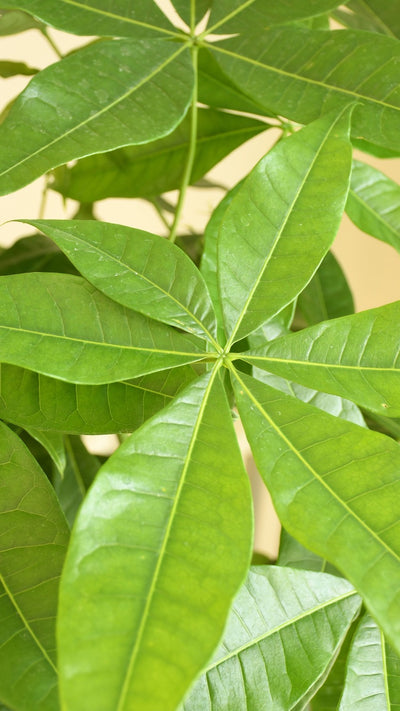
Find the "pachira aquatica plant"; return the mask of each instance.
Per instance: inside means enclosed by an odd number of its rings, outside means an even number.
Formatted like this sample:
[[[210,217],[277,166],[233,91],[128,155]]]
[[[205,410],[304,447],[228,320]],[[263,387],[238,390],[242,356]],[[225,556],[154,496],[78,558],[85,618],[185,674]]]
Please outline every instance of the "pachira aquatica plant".
[[[0,569],[0,702],[12,711],[187,711],[392,710],[400,705],[400,302],[355,314],[348,284],[330,249],[345,210],[360,229],[400,250],[400,188],[383,173],[352,157],[353,147],[387,159],[400,156],[400,0],[353,0],[344,7],[334,0],[172,0],[180,22],[151,0],[8,0],[1,10],[0,35],[35,28],[54,44],[51,28],[90,37],[81,48],[42,70],[6,60],[0,64],[2,75],[35,74],[25,89],[5,111],[0,128],[0,189],[3,196],[46,174],[46,186],[81,203],[75,219],[28,219],[36,234],[22,238],[0,255]],[[182,235],[182,207],[191,184],[209,185],[204,177],[218,161],[251,136],[280,127],[279,139],[242,182],[227,193],[211,216],[204,235]],[[239,416],[283,526],[278,561],[252,565],[253,503],[232,420]],[[148,199],[160,216],[160,235],[95,219],[96,202],[112,196]],[[109,457],[97,458],[85,448],[80,435],[118,433],[122,445]],[[165,193],[179,188],[176,205]]]

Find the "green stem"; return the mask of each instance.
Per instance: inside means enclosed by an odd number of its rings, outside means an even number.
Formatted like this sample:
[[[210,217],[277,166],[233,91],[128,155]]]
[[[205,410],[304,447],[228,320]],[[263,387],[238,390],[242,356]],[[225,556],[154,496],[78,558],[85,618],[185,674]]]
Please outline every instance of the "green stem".
[[[151,201],[151,202],[156,211],[159,218],[163,224],[168,230],[168,232],[171,228],[171,226],[165,216],[160,206],[157,201],[157,199],[155,199]]]
[[[43,27],[40,31],[45,38],[48,42],[60,60],[61,59],[63,58],[63,54],[62,54],[53,40],[49,34],[47,30],[47,28]]]
[[[45,181],[42,193],[40,205],[39,210],[39,219],[43,219],[44,217],[46,207],[48,192],[49,180],[49,176],[45,174],[45,178],[44,176]]]
[[[189,148],[178,201],[176,211],[169,238],[171,242],[175,242],[178,227],[184,204],[187,190],[190,180],[195,157],[197,138],[198,106],[197,108],[198,92],[198,46],[193,46],[191,50],[195,78],[194,83],[193,95],[191,109],[191,120],[190,133]]]
[[[190,27],[192,35],[194,35],[196,26],[196,11],[195,4],[196,4],[195,0],[191,0],[191,6],[190,23]]]

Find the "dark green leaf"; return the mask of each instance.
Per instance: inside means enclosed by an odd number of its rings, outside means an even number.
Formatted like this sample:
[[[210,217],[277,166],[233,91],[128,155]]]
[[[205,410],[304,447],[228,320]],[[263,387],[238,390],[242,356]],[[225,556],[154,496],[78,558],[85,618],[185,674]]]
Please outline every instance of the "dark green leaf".
[[[337,711],[339,702],[343,689],[346,670],[346,666],[348,654],[353,636],[357,628],[358,620],[355,619],[348,632],[333,666],[325,682],[312,699],[309,711]]]
[[[67,458],[65,472],[63,478],[57,477],[54,486],[61,506],[69,524],[72,527],[78,510],[84,498],[89,487],[92,483],[97,472],[100,467],[100,463],[99,459],[88,451],[78,436],[65,436],[65,446]]]
[[[127,40],[106,40],[89,45],[45,69],[34,78],[14,103],[0,128],[0,194],[11,192],[21,187],[52,168],[73,159],[131,144],[140,144],[160,138],[173,130],[183,117],[190,101],[193,83],[190,55],[183,45],[159,40]],[[149,119],[149,106],[157,106],[157,112],[153,112]]]
[[[194,379],[196,373],[188,366],[151,374],[131,381],[104,385],[77,385],[50,378],[12,365],[2,364],[0,368],[0,417],[8,421],[28,429],[32,427],[47,431],[51,430],[75,434],[104,434],[118,432],[132,432],[169,403],[179,390]]]
[[[39,442],[49,455],[54,463],[58,471],[61,478],[63,477],[66,464],[66,458],[63,435],[58,432],[48,432],[26,427],[26,432],[33,438]]]
[[[71,263],[52,241],[40,234],[36,234],[31,236],[21,238],[8,249],[6,249],[0,253],[0,276],[6,275],[40,271],[76,274],[78,273]]]
[[[218,33],[223,34],[239,32],[252,32],[267,28],[272,25],[279,25],[325,13],[341,4],[339,0],[295,0],[275,2],[267,2],[263,0],[214,0],[209,23],[210,31],[215,32],[218,28]]]
[[[298,307],[307,325],[313,325],[325,320],[340,317],[354,313],[354,304],[352,295],[345,276],[340,266],[332,252],[328,252],[311,280],[306,287],[299,295],[297,302]]]
[[[389,711],[394,711],[400,706],[400,658],[387,644],[380,629],[369,615],[364,615],[354,635],[348,658],[345,684],[338,711]]]
[[[275,145],[251,172],[225,212],[220,228],[218,244],[219,281],[226,328],[231,343],[247,335],[293,300],[309,280],[332,243],[339,226],[347,195],[351,166],[351,148],[348,138],[350,114],[349,110],[335,117],[330,114]]]
[[[221,635],[232,598],[245,576],[251,554],[252,512],[248,479],[242,463],[225,395],[217,373],[212,372],[199,379],[168,407],[129,438],[101,469],[79,513],[64,570],[60,601],[59,656],[61,675],[61,693],[65,706],[80,711],[89,707],[101,711],[132,709],[174,711],[193,678],[207,662]]]
[[[54,492],[47,478],[19,438],[4,425],[0,423],[0,519],[1,523],[0,574],[0,700],[17,711],[54,711],[58,710],[57,675],[55,664],[55,619],[57,607],[58,584],[68,539],[68,529]]]
[[[0,12],[0,36],[4,36],[16,34],[32,29],[41,29],[43,25],[28,14],[20,11],[1,9]]]
[[[25,367],[47,375],[71,382],[90,384],[108,383],[134,377],[200,360],[205,356],[206,342],[148,318],[119,305],[109,299],[83,279],[70,275],[33,273],[0,277],[0,359],[4,362]]]
[[[0,61],[0,77],[7,78],[19,75],[23,75],[30,76],[35,74],[40,70],[30,67],[23,62],[5,61]]]
[[[125,226],[88,220],[30,220],[26,222],[41,230],[56,243],[79,270],[92,284],[114,301],[156,320],[176,326],[208,340],[216,347],[216,321],[212,303],[203,278],[194,264],[178,247],[160,236]]]
[[[256,366],[306,386],[344,397],[366,408],[389,417],[398,417],[400,413],[400,373],[399,364],[400,338],[398,330],[392,326],[400,321],[400,301],[353,315],[323,322],[302,331],[282,337],[251,352],[242,354],[242,358]]]
[[[222,68],[247,95],[263,102],[266,112],[270,110],[300,123],[307,123],[330,111],[338,111],[353,101],[359,102],[353,113],[352,134],[395,151],[400,151],[400,97],[398,65],[400,58],[400,43],[392,38],[370,33],[346,31],[319,31],[293,27],[274,29],[249,36],[233,38],[213,46],[213,52]]]
[[[302,709],[326,677],[349,626],[360,609],[360,599],[347,581],[327,575],[283,568],[265,566],[252,568],[247,580],[235,600],[221,644],[205,671],[196,683],[182,707],[186,711],[229,711],[247,709],[256,711]]]
[[[359,229],[389,244],[400,252],[400,186],[375,168],[358,161],[354,161],[350,189],[346,207],[346,211],[350,218]]]
[[[64,31],[79,35],[93,35],[141,38],[147,35],[154,36],[154,32],[173,34],[170,23],[159,9],[153,0],[136,0],[127,2],[127,0],[113,0],[111,7],[108,0],[54,0],[6,0],[7,7],[23,10],[38,18],[47,24]]]
[[[400,532],[398,503],[400,494],[400,447],[392,439],[327,414],[278,391],[245,375],[236,373],[234,383],[238,407],[258,468],[270,492],[282,524],[296,539],[341,570],[362,594],[366,605],[394,645],[400,649]]]
[[[276,565],[297,569],[334,574],[335,568],[327,561],[308,549],[300,543],[284,529],[282,528],[280,540],[279,553]]]
[[[400,9],[399,0],[385,0],[382,2],[379,0],[351,0],[345,8],[340,8],[333,13],[333,16],[347,27],[385,34],[391,37],[396,37],[400,38]]]
[[[52,189],[59,191],[63,196],[86,202],[101,200],[110,197],[151,197],[180,187],[186,158],[189,149],[190,127],[190,117],[187,117],[172,134],[160,140],[138,147],[129,147],[83,159],[70,169],[64,166],[55,171],[51,185]],[[191,184],[195,183],[225,156],[248,139],[269,128],[268,124],[256,120],[208,109],[199,109],[199,119],[195,161],[190,181]]]

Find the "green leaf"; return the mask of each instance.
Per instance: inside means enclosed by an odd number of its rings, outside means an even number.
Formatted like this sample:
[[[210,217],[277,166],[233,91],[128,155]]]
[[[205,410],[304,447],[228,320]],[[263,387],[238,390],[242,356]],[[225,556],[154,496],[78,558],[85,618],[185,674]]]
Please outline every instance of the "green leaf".
[[[283,526],[301,543],[332,563],[348,577],[362,595],[367,606],[396,648],[400,650],[400,545],[398,503],[400,492],[400,447],[392,439],[327,414],[263,384],[246,375],[235,373],[234,384],[238,408],[259,470],[269,490]]]
[[[55,711],[59,708],[57,692],[57,674],[55,666],[55,619],[57,607],[58,585],[68,540],[68,529],[54,492],[47,478],[19,438],[0,422],[0,541],[0,700],[17,711]]]
[[[381,33],[393,37],[400,38],[400,21],[399,4],[398,0],[386,0],[383,3],[378,0],[351,0],[345,8],[337,9],[332,15],[347,27]]]
[[[349,194],[346,207],[346,211],[350,218],[359,229],[390,245],[400,252],[400,186],[377,169],[358,161],[354,161]]]
[[[194,379],[196,373],[188,366],[163,371],[125,382],[102,385],[77,385],[53,379],[25,369],[2,363],[0,367],[0,417],[8,421],[28,429],[32,427],[46,431],[50,430],[75,434],[104,434],[118,432],[132,432],[157,412],[165,407],[182,388]]]
[[[30,76],[36,74],[40,70],[30,67],[23,62],[7,61],[0,61],[0,77],[7,78],[19,75],[23,75]]]
[[[92,202],[110,197],[151,197],[180,187],[190,140],[190,117],[186,117],[173,133],[162,139],[142,146],[128,147],[107,153],[95,155],[81,160],[71,168],[64,166],[54,172],[51,188],[58,191],[64,196],[84,202]],[[209,109],[199,109],[198,133],[194,165],[189,184],[195,183],[229,153],[248,139],[269,128],[269,125],[260,121]]]
[[[66,465],[66,457],[64,445],[64,439],[62,434],[58,432],[47,432],[27,427],[26,431],[30,436],[40,443],[50,456],[58,471],[61,478],[64,476],[64,472]]]
[[[328,319],[336,318],[354,313],[354,304],[352,295],[345,276],[338,262],[332,252],[328,252],[311,280],[305,288],[299,295],[297,305],[307,325],[312,325]]]
[[[290,568],[335,574],[335,568],[327,561],[305,547],[294,538],[284,529],[282,529],[280,538],[279,553],[277,561],[277,565]]]
[[[189,53],[183,45],[164,41],[143,39],[133,42],[129,40],[106,40],[89,45],[41,71],[15,101],[0,128],[0,195],[14,191],[51,169],[72,159],[117,148],[129,144],[140,144],[160,138],[173,130],[184,116],[191,98],[193,79]],[[149,106],[157,106],[157,110],[149,121]],[[26,133],[26,124],[31,129]]]
[[[193,3],[187,0],[172,0],[172,4],[189,27],[191,26],[191,5],[193,5],[194,11],[194,23],[195,25],[201,21],[206,13],[213,4],[214,0],[197,0]]]
[[[20,11],[1,9],[0,12],[0,36],[6,36],[20,33],[32,29],[40,29],[43,27],[42,23],[37,21],[28,14]]]
[[[76,270],[70,262],[52,241],[40,234],[35,234],[18,240],[8,249],[6,249],[0,253],[0,276],[30,272],[59,272],[64,273],[77,274]]]
[[[359,620],[355,619],[348,632],[333,666],[325,682],[312,699],[309,711],[337,711],[339,702],[343,689],[345,677],[347,659],[349,650],[354,633],[357,629],[358,621]]]
[[[283,709],[302,709],[325,678],[350,625],[360,608],[360,599],[347,581],[327,575],[275,567],[264,566],[251,568],[247,581],[234,601],[222,642],[209,665],[194,686],[182,707],[186,711],[230,711],[234,709]]]
[[[120,225],[88,220],[30,220],[26,223],[38,228],[54,241],[83,275],[98,289],[116,302],[156,320],[172,325],[206,339],[216,347],[216,320],[211,300],[204,281],[198,269],[184,252],[167,240],[157,235]]]
[[[265,2],[265,0],[214,0],[209,23],[210,33],[218,29],[218,33],[223,34],[239,32],[252,32],[267,28],[272,25],[280,25],[322,14],[340,5],[339,0],[293,0],[289,2]]]
[[[257,97],[250,99],[235,85],[234,81],[225,74],[211,52],[205,46],[200,48],[198,60],[198,83],[199,101],[209,106],[213,107],[229,109],[257,114],[263,114],[263,105],[257,102]]]
[[[393,150],[400,150],[400,102],[398,64],[400,56],[400,44],[392,38],[370,33],[347,31],[325,31],[309,30],[298,27],[272,29],[249,36],[232,38],[220,44],[214,44],[212,50],[221,67],[246,94],[263,102],[266,110],[275,112],[300,123],[309,123],[321,115],[334,110],[338,112],[352,102],[359,102],[353,113],[352,134]]]
[[[344,397],[366,408],[389,417],[398,417],[400,413],[400,371],[398,366],[400,343],[398,330],[392,326],[400,319],[400,301],[384,306],[341,318],[323,322],[299,332],[285,336],[240,356],[246,361],[268,371],[306,386]]]
[[[352,143],[354,147],[370,155],[380,158],[398,158],[400,155],[400,150],[392,150],[375,144],[371,142],[365,140],[361,138],[355,138],[353,135],[352,139]]]
[[[369,615],[364,615],[359,624],[353,639],[348,658],[345,684],[338,711],[352,711],[356,708],[360,711],[394,711],[400,704],[400,658],[387,644],[379,628]]]
[[[218,251],[220,290],[226,326],[230,343],[247,335],[293,300],[309,280],[332,243],[338,229],[347,194],[351,165],[351,148],[348,138],[350,111],[337,117],[327,116],[280,142],[260,161],[247,178],[225,213],[220,227]]]
[[[153,0],[113,0],[112,7],[107,0],[6,0],[8,8],[14,8],[23,10],[40,19],[45,23],[58,29],[78,35],[93,35],[141,38],[146,35],[153,36],[155,31],[168,35],[174,34],[169,22]]]
[[[101,465],[99,459],[88,451],[78,436],[65,436],[65,446],[67,457],[65,472],[63,478],[57,477],[54,487],[60,503],[69,524],[72,527],[78,510],[84,498],[89,487],[93,482],[95,476]]]
[[[132,709],[174,711],[193,678],[207,662],[221,635],[231,600],[244,578],[251,555],[252,511],[248,479],[242,463],[232,424],[230,412],[219,377],[215,371],[200,378],[168,407],[129,438],[101,469],[78,515],[62,580],[58,632],[62,698],[65,706],[78,711],[91,707],[101,711]]]
[[[206,343],[200,339],[177,331],[173,328],[152,320],[117,304],[109,299],[83,279],[70,275],[33,273],[0,277],[0,359],[4,362],[28,368],[47,375],[71,382],[91,384],[109,383],[200,360],[205,356]]]

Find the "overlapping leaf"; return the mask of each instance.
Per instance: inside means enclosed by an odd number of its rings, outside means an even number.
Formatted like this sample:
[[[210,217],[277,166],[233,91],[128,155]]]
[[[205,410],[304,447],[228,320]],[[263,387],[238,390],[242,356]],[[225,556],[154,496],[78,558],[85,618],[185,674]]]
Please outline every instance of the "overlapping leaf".
[[[352,294],[344,274],[338,262],[332,252],[328,252],[314,276],[298,297],[297,306],[307,325],[312,325],[328,319],[336,318],[354,313],[354,304]]]
[[[200,360],[205,354],[206,342],[193,336],[179,332],[172,327],[156,322],[126,308],[109,299],[83,279],[71,275],[31,274],[5,276],[0,279],[0,358],[3,362],[28,368],[40,373],[75,383],[96,384],[115,382]]]
[[[234,385],[239,411],[258,467],[269,489],[282,524],[300,542],[338,567],[359,590],[367,606],[394,645],[399,649],[400,629],[400,525],[399,521],[400,469],[400,446],[391,439],[326,414],[245,375],[235,373]]]
[[[343,693],[337,711],[351,711],[356,708],[360,711],[394,711],[400,704],[400,658],[390,647],[385,640],[380,629],[369,615],[364,615],[360,622],[353,639],[348,658],[346,678]]]
[[[57,470],[60,477],[63,478],[66,465],[66,458],[63,435],[59,432],[53,431],[44,431],[33,428],[26,427],[25,429],[29,436],[31,437],[41,444],[48,454],[53,462]]]
[[[134,42],[130,40],[105,40],[86,47],[47,68],[34,78],[14,103],[0,128],[0,194],[11,192],[21,187],[47,171],[70,160],[130,144],[139,144],[157,139],[172,131],[184,116],[191,98],[193,82],[189,51],[183,45],[160,40],[141,39]],[[149,106],[157,105],[157,112],[149,112]]]
[[[157,412],[165,407],[179,391],[194,379],[195,373],[189,365],[171,370],[165,370],[125,382],[118,382],[105,385],[77,385],[58,380],[18,367],[2,363],[0,367],[0,418],[28,429],[32,428],[77,434],[104,434],[118,432],[132,432]]]
[[[125,306],[159,321],[170,324],[206,339],[215,345],[216,321],[213,306],[206,285],[197,268],[182,250],[160,236],[121,225],[87,220],[29,220],[30,224],[41,230],[59,246],[84,277],[110,298]]]
[[[174,711],[193,678],[206,663],[220,637],[231,600],[245,575],[250,556],[252,527],[249,485],[235,438],[229,408],[217,373],[206,374],[188,388],[167,408],[130,437],[100,471],[78,515],[61,585],[59,628],[59,655],[63,704],[78,711],[91,707],[103,711],[113,708],[122,711],[136,706],[143,711],[161,709]]]
[[[400,301],[385,306],[321,323],[299,332],[285,336],[243,355],[244,359],[260,368],[310,387],[347,398],[366,408],[389,417],[398,417],[400,413],[400,370],[399,366],[400,340],[398,330],[392,326],[400,318]]]
[[[249,175],[223,216],[219,234],[218,254],[220,291],[227,333],[231,343],[244,337],[293,300],[309,280],[332,243],[339,225],[347,194],[351,165],[351,148],[348,139],[350,111],[346,110],[343,115],[336,116],[328,115],[287,139],[280,141],[260,162]]]
[[[235,85],[234,81],[225,74],[211,52],[207,48],[206,44],[199,53],[198,60],[198,87],[199,101],[208,106],[229,109],[263,115],[264,111],[262,103],[258,103],[256,99],[250,99]],[[267,115],[273,115],[273,112]]]
[[[142,146],[128,147],[114,151],[85,158],[72,167],[63,166],[54,172],[54,180],[51,184],[52,189],[59,191],[62,195],[84,202],[92,202],[110,197],[151,197],[180,187],[190,140],[190,117],[186,117],[173,133],[164,138]],[[266,129],[270,126],[260,121],[209,109],[199,109],[195,160],[190,183],[195,183],[225,156],[248,139]]]
[[[34,459],[16,435],[4,425],[0,424],[0,606],[0,700],[13,709],[20,711],[54,711],[58,709],[57,676],[55,664],[55,620],[57,608],[58,585],[68,540],[68,528],[49,481]]]
[[[385,242],[400,252],[400,188],[398,184],[376,169],[359,161],[354,160],[349,194],[346,206],[346,211],[352,221],[363,231]]]
[[[7,8],[13,8],[25,11],[49,25],[61,30],[79,35],[91,35],[141,38],[147,35],[154,36],[155,32],[162,33],[167,36],[173,34],[173,29],[167,19],[153,0],[114,0],[111,7],[108,0],[6,0]]]
[[[173,0],[172,4],[189,27],[193,24],[195,25],[200,22],[206,13],[212,5],[214,0],[196,0],[192,3],[187,0]],[[194,16],[191,16],[191,8],[193,8]]]
[[[89,487],[92,483],[96,474],[100,467],[100,463],[99,459],[88,451],[79,437],[73,436],[65,436],[66,464],[64,476],[55,478],[55,490],[64,513],[69,524],[72,527],[78,510],[84,498]]]
[[[247,581],[236,598],[227,624],[222,642],[209,665],[196,683],[182,707],[186,711],[229,711],[233,709],[284,710],[302,708],[325,678],[349,626],[360,609],[360,599],[347,581],[326,575],[275,567],[260,566],[251,568]]]
[[[334,17],[347,26],[354,29],[360,29],[385,34],[391,37],[396,37],[400,38],[400,17],[398,0],[386,0],[383,3],[378,0],[351,0],[345,8],[338,8],[334,13]]]
[[[0,251],[0,275],[16,274],[30,272],[56,272],[77,274],[76,270],[70,262],[51,240],[40,234],[36,234],[27,237],[23,237],[17,240],[10,248]]]
[[[0,36],[6,36],[16,34],[32,29],[41,29],[43,25],[28,14],[15,10],[10,10],[2,9],[0,12]]]
[[[337,0],[293,0],[286,2],[271,3],[264,0],[214,0],[209,23],[210,31],[216,32],[217,28],[219,33],[223,34],[239,32],[252,32],[267,28],[273,25],[280,25],[322,14],[342,4]]]
[[[307,123],[332,110],[338,111],[351,102],[358,102],[353,115],[352,134],[395,151],[400,149],[400,84],[398,70],[400,51],[399,42],[391,38],[370,33],[346,31],[318,31],[293,27],[272,29],[265,32],[230,39],[212,47],[214,55],[227,75],[250,97],[263,102],[265,108],[300,123]]]

